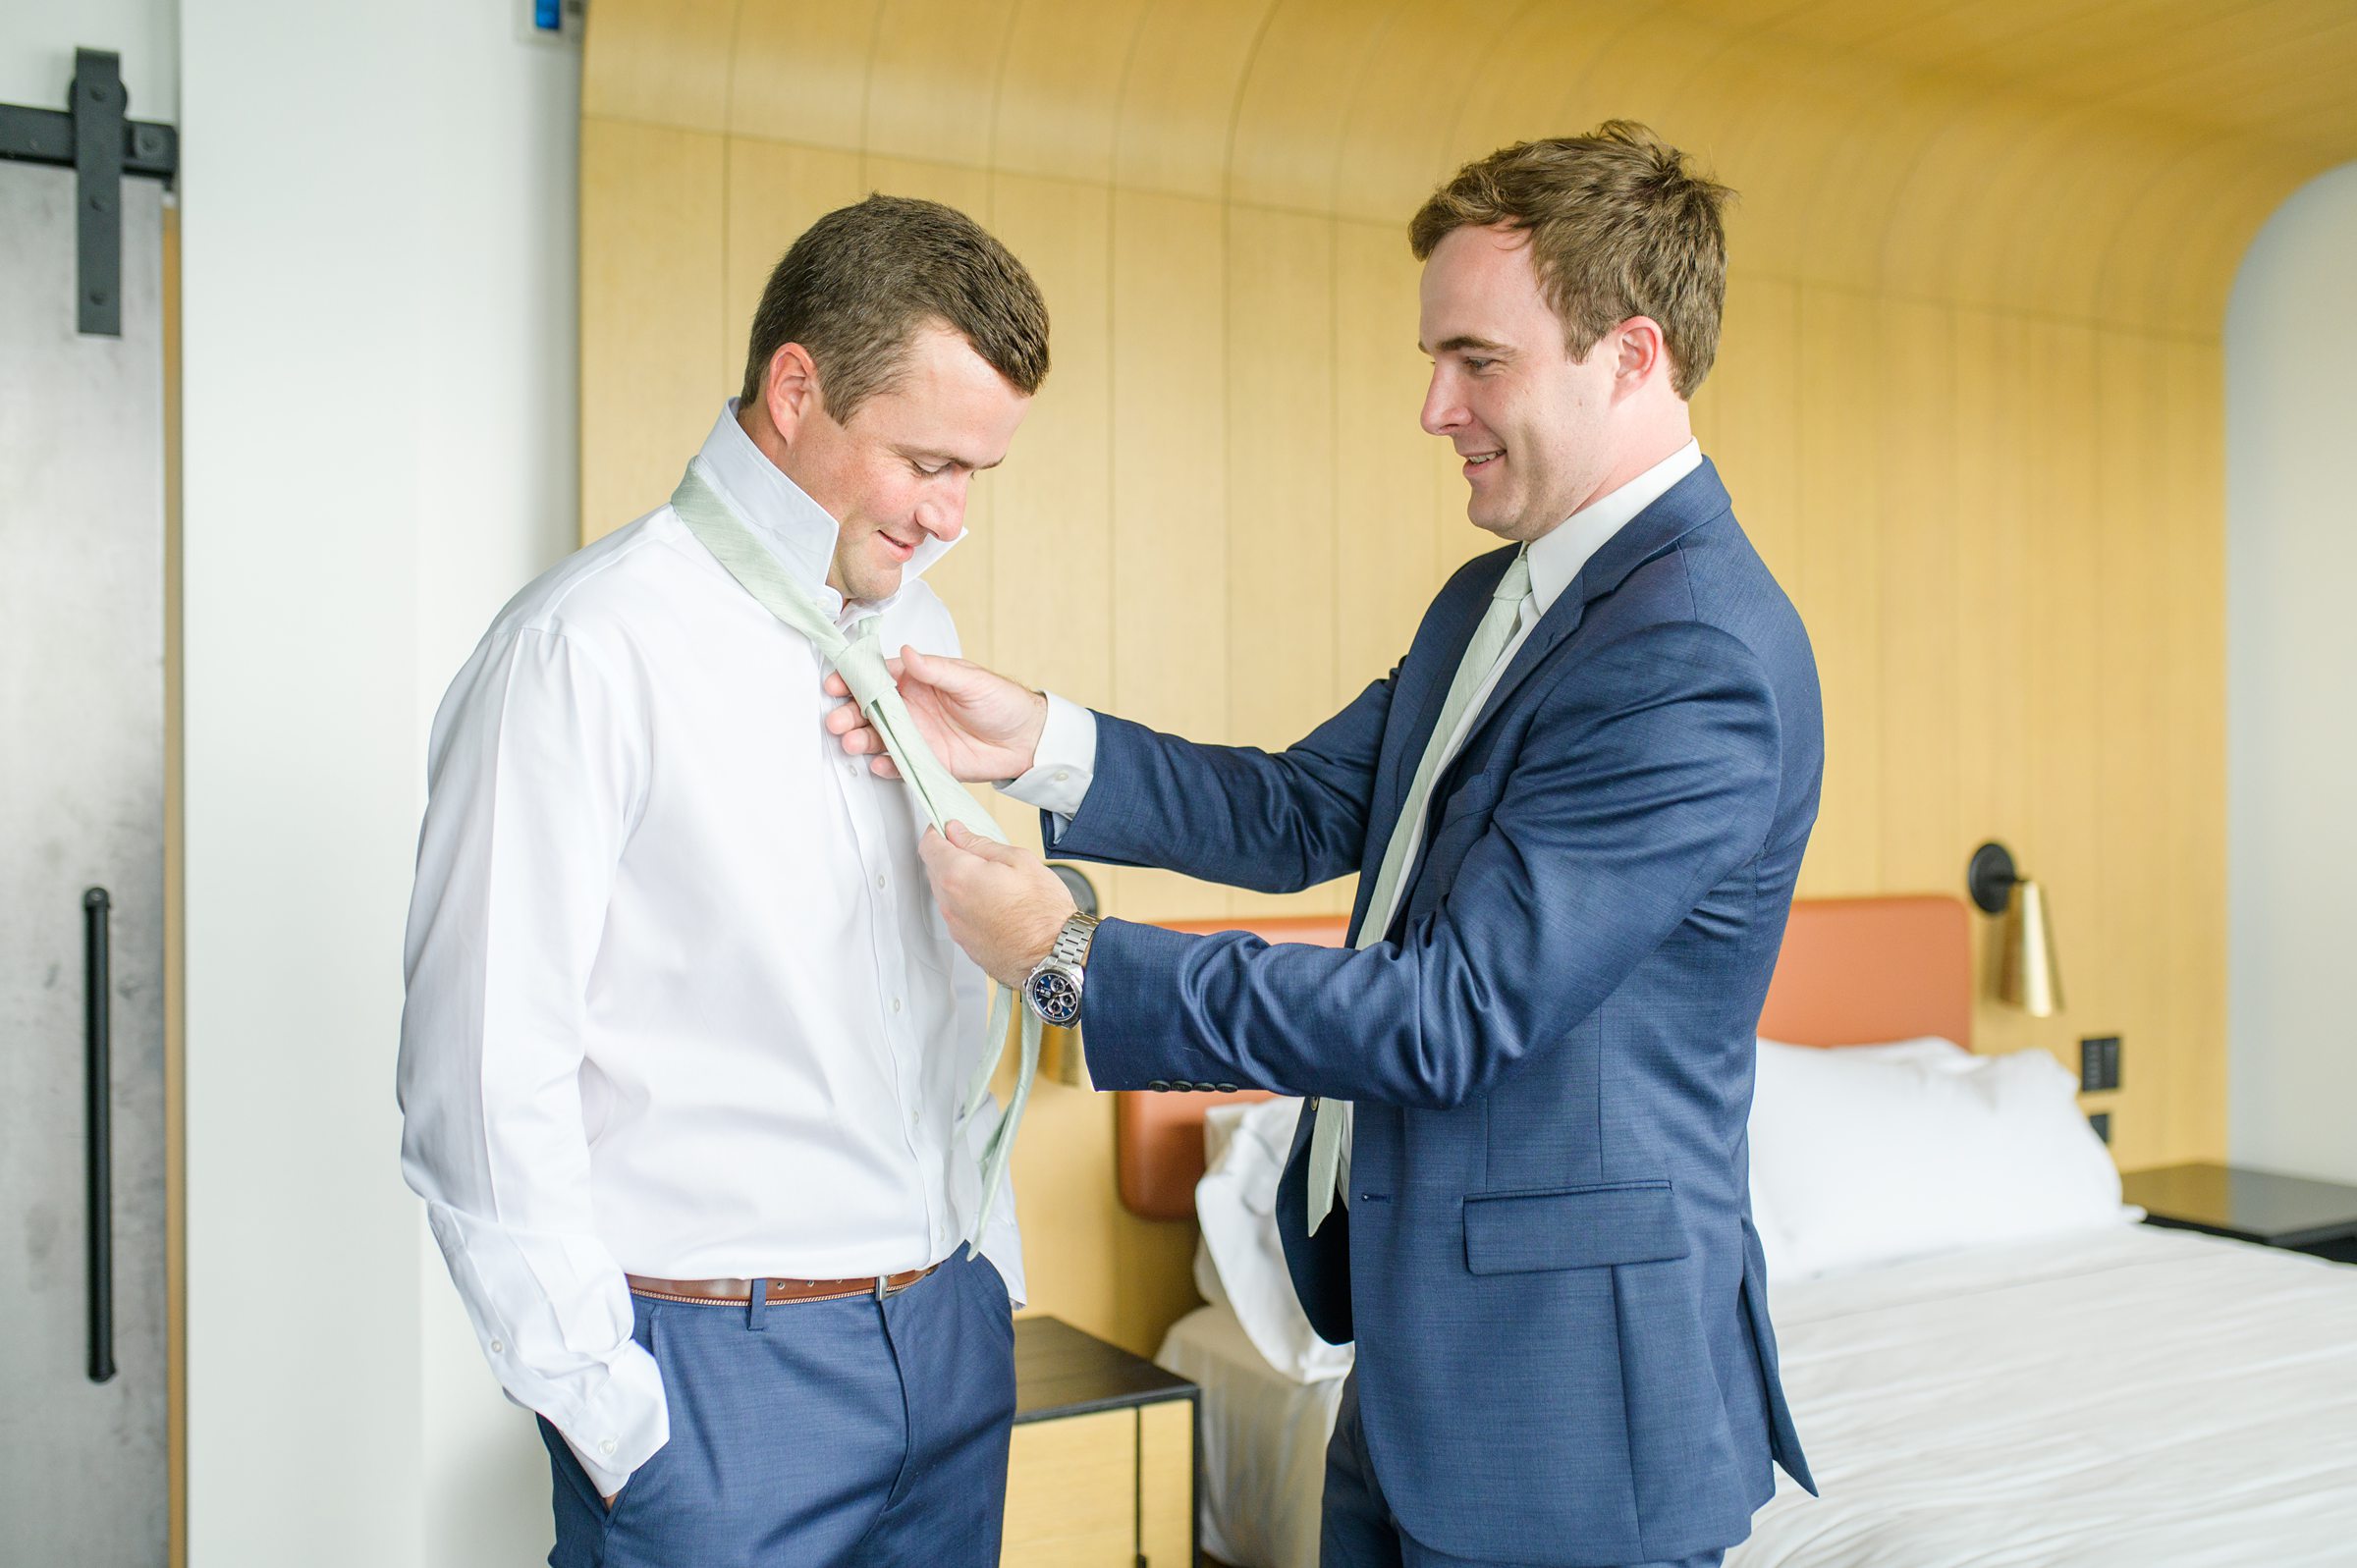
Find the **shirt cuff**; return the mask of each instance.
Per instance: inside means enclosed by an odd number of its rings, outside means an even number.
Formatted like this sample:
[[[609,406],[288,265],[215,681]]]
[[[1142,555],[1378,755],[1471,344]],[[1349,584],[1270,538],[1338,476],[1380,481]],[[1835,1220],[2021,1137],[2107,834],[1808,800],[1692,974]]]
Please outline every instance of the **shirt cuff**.
[[[1048,712],[1035,752],[1034,766],[1020,777],[998,785],[1003,793],[1057,817],[1060,831],[1078,811],[1092,781],[1097,739],[1094,712],[1052,693],[1047,694]]]
[[[613,1365],[613,1374],[576,1419],[560,1422],[550,1418],[601,1497],[617,1494],[632,1474],[666,1444],[668,1437],[668,1410],[659,1370],[650,1354],[631,1341]]]
[[[591,1485],[602,1498],[614,1498],[628,1482],[630,1472],[616,1472],[608,1469],[572,1437],[559,1432]]]

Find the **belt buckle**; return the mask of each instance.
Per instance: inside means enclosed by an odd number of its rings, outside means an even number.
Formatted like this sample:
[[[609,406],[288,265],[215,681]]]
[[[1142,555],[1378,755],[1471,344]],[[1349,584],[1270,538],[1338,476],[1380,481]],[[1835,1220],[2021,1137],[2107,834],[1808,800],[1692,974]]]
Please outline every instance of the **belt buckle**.
[[[899,1284],[891,1284],[891,1276],[881,1275],[875,1277],[874,1298],[879,1303],[888,1298],[904,1292],[930,1273],[930,1267],[911,1271],[912,1277]]]

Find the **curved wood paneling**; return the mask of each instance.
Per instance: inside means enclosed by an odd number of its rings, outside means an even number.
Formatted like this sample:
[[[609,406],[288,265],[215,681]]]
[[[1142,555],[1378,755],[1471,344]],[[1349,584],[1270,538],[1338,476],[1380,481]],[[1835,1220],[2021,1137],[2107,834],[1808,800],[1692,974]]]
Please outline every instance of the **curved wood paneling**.
[[[2071,1060],[2076,1034],[2122,1033],[2138,1062],[2111,1106],[2123,1164],[2223,1155],[2221,313],[2249,236],[2293,186],[2357,149],[2357,25],[2337,0],[2220,9],[2206,0],[1978,0],[1910,16],[1861,0],[599,0],[582,82],[583,535],[593,537],[659,503],[740,372],[744,326],[774,257],[816,215],[878,187],[955,201],[996,229],[1039,275],[1055,319],[1055,369],[1007,466],[976,489],[975,539],[941,568],[970,653],[1093,703],[1200,737],[1282,745],[1389,668],[1441,576],[1479,547],[1445,451],[1415,430],[1422,380],[1404,219],[1454,165],[1510,139],[1644,118],[1736,188],[1726,341],[1693,414],[1749,531],[1808,619],[1828,689],[1829,776],[1804,889],[1814,895],[1954,889],[1974,843],[2004,838],[2053,897],[2073,1010],[2045,1026],[1984,1001],[1974,1023],[1983,1050],[2043,1046]],[[1035,1302],[1143,1351],[1188,1299],[1184,1235],[1123,1216],[1112,1199],[1112,1115],[1093,1096],[1046,1091],[1017,1159]],[[1344,909],[1346,885],[1275,900],[1122,869],[1102,876],[1108,907],[1136,917],[1240,919]]]

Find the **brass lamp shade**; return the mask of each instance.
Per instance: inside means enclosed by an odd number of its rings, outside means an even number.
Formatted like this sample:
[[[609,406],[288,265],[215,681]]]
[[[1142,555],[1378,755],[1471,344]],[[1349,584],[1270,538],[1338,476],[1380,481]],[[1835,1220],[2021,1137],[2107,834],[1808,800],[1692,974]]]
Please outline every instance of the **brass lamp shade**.
[[[2003,930],[2000,984],[2000,997],[2034,1017],[2051,1017],[2064,1005],[2050,918],[2043,890],[2035,880],[2024,879],[2013,882],[2007,903]]]

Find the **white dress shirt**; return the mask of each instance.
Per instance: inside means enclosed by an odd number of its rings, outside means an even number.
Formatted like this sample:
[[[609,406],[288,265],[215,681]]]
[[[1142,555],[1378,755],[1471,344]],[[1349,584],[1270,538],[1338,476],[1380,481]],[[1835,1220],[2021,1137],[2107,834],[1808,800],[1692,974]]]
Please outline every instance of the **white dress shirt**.
[[[1447,742],[1435,779],[1459,752],[1494,689],[1531,632],[1597,551],[1623,526],[1702,464],[1698,443],[1691,441],[1617,489],[1588,503],[1527,547],[1531,593],[1522,606],[1518,629],[1480,686]],[[1049,692],[1049,711],[1031,770],[1003,787],[1008,794],[1054,815],[1059,834],[1078,810],[1093,778],[1096,738],[1095,717],[1090,711]],[[1412,879],[1401,876],[1391,909],[1367,912],[1376,930],[1387,930]],[[1349,1122],[1341,1150],[1338,1189],[1346,1205],[1350,1156]],[[1412,867],[1424,830],[1423,812],[1408,826],[1407,864]]]
[[[960,1132],[957,1103],[982,1057],[981,975],[952,944],[915,851],[925,821],[900,783],[876,778],[823,730],[825,669],[814,648],[749,597],[665,507],[562,562],[507,605],[451,687],[432,728],[429,791],[410,924],[399,1084],[405,1176],[420,1196],[488,1360],[510,1397],[549,1418],[609,1495],[668,1438],[668,1415],[656,1363],[634,1343],[626,1272],[665,1277],[852,1278],[921,1268],[949,1258],[978,1213],[980,1152],[998,1117],[993,1104]],[[950,546],[928,538],[890,600],[848,607],[825,582],[838,525],[741,432],[730,404],[701,450],[715,479],[777,556],[842,622],[879,613],[882,644],[958,654],[949,612],[917,575]],[[1018,1302],[1025,1294],[1011,1193],[1002,1192],[981,1248]]]

